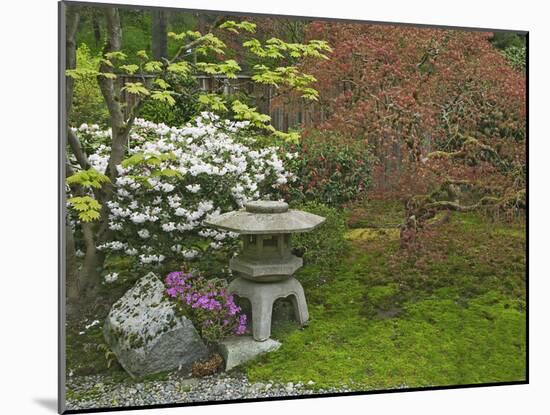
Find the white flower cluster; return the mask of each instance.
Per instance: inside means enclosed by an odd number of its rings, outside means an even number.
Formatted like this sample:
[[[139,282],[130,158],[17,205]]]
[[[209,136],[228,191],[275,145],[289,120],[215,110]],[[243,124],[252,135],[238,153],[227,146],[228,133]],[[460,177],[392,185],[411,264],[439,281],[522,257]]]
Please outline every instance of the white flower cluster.
[[[111,129],[103,130],[96,124],[90,125],[83,123],[80,127],[71,129],[78,137],[81,142],[85,145],[90,145],[96,150],[88,155],[88,159],[90,166],[103,174],[106,170],[109,158],[110,148],[107,144],[111,142]],[[75,157],[71,155],[70,160],[75,166],[77,165]]]
[[[111,241],[97,246],[97,249],[102,250],[107,249],[115,251],[120,251],[126,249],[128,245],[125,243],[118,241]]]
[[[100,172],[103,173],[106,171],[109,157],[110,148],[102,144],[98,148],[98,152],[90,155],[88,158],[89,163],[91,167]]]
[[[266,198],[280,186],[294,179],[285,169],[276,147],[256,148],[252,139],[245,137],[247,122],[234,122],[223,120],[212,114],[203,113],[194,122],[181,128],[171,127],[139,119],[135,121],[130,137],[130,155],[140,155],[140,162],[117,167],[116,191],[113,200],[109,204],[109,228],[114,231],[117,240],[104,244],[99,248],[125,252],[129,255],[137,255],[142,263],[156,265],[169,256],[176,258],[193,259],[208,251],[234,245],[236,234],[207,228],[202,224],[205,219],[242,206],[247,200]],[[101,145],[92,160],[98,170],[106,168],[109,148]],[[207,247],[197,251],[193,246]]]
[[[196,257],[199,253],[200,252],[194,249],[189,249],[191,250],[185,250],[181,252],[184,258],[188,259],[192,259]]]
[[[115,282],[118,278],[118,276],[119,274],[115,272],[111,273],[110,273],[104,276],[104,279],[106,283],[111,283]]]
[[[155,254],[149,255],[143,255],[143,254],[139,256],[139,258],[141,263],[146,264],[157,263],[161,263],[165,258],[165,256],[161,254],[159,255],[153,255]]]

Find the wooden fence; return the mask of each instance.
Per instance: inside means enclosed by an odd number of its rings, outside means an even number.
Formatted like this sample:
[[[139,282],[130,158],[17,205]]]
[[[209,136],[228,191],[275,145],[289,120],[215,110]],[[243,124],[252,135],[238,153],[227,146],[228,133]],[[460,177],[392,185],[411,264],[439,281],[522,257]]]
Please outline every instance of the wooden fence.
[[[317,121],[325,119],[325,114],[318,104],[313,103],[297,102],[299,100],[289,100],[276,95],[275,87],[260,85],[252,81],[251,76],[247,75],[238,75],[233,80],[223,76],[214,76],[198,75],[197,79],[200,90],[209,93],[221,93],[227,96],[242,93],[252,97],[259,112],[270,115],[272,125],[277,129],[286,132],[303,124],[308,126]],[[121,84],[128,82],[143,82],[142,76],[123,75],[119,77]],[[131,108],[137,98],[133,95],[122,92],[123,100],[127,103],[126,108]],[[145,83],[151,82],[153,77],[145,75]]]

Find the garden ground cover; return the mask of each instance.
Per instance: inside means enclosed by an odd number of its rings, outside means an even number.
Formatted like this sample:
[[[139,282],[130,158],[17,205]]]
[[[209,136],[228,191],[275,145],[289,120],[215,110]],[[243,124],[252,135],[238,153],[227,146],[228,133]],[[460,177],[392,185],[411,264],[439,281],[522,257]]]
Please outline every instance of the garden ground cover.
[[[305,330],[296,330],[291,324],[275,326],[273,336],[284,343],[280,349],[248,365],[245,370],[251,381],[300,382],[314,381],[317,388],[345,384],[358,390],[514,381],[525,380],[526,327],[525,294],[525,226],[520,222],[508,224],[494,223],[479,214],[455,214],[450,221],[432,233],[422,236],[422,245],[415,254],[407,254],[399,248],[399,232],[397,228],[353,228],[348,231],[349,253],[329,269],[312,266],[305,266],[297,276],[304,286],[308,298],[311,321]],[[354,210],[353,226],[389,222],[399,208],[397,204],[371,202],[361,211]]]
[[[296,275],[305,287],[311,320],[305,329],[299,330],[294,322],[274,324],[273,336],[283,342],[282,348],[235,370],[244,370],[251,382],[315,382],[313,388],[347,385],[356,390],[512,381],[525,379],[526,328],[525,255],[525,226],[523,222],[496,223],[479,214],[456,214],[432,233],[422,235],[420,248],[413,255],[399,249],[399,231],[395,226],[403,216],[401,203],[371,201],[351,210],[348,221],[350,228],[346,233],[349,247],[346,254],[330,266],[307,265]],[[71,328],[67,334],[68,370],[76,375],[104,373],[117,382],[131,381],[102,344],[101,323],[81,332]],[[163,374],[151,378],[162,379]]]

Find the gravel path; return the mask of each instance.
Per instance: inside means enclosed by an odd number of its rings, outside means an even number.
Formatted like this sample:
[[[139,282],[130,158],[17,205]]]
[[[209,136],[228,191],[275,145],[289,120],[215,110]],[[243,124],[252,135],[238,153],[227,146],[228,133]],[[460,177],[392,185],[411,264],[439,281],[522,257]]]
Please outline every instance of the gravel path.
[[[347,388],[314,389],[314,382],[278,384],[271,382],[250,384],[244,374],[236,373],[222,373],[202,378],[184,378],[176,374],[169,375],[168,379],[140,382],[118,382],[106,376],[98,375],[69,377],[67,384],[67,409],[82,409],[179,403],[236,399],[244,399],[319,394],[352,391]]]

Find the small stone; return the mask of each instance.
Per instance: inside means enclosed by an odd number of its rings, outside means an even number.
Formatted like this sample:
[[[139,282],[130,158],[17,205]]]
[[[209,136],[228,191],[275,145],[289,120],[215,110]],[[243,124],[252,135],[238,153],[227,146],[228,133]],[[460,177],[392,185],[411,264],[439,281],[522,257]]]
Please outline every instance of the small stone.
[[[259,392],[265,389],[265,385],[262,383],[258,382],[253,384],[250,389],[255,392]]]
[[[307,385],[311,385],[310,386],[315,384],[315,382],[311,380],[310,379],[307,383]]]
[[[182,388],[192,388],[198,386],[200,382],[199,381],[198,379],[194,378],[188,378],[190,379],[185,379],[180,382]]]
[[[212,393],[215,395],[220,395],[224,393],[226,389],[226,387],[223,383],[215,385],[212,389]]]

